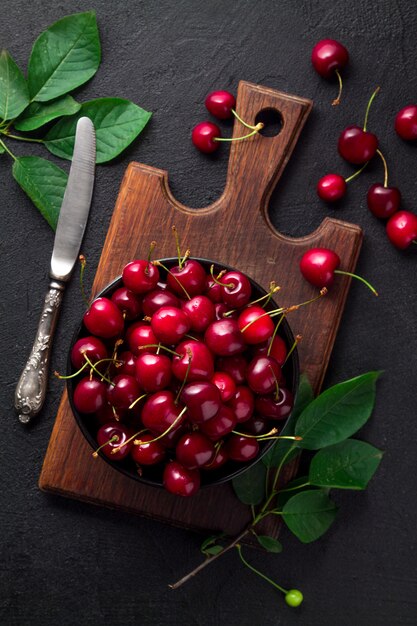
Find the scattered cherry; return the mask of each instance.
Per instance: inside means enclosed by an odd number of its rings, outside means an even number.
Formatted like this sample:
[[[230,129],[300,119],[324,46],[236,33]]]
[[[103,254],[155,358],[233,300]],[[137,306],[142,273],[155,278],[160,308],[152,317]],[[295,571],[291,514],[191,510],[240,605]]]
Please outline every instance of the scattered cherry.
[[[377,217],[383,219],[387,219],[396,212],[399,208],[401,200],[401,194],[398,188],[394,187],[388,187],[388,170],[386,161],[384,156],[380,150],[376,150],[381,159],[384,167],[384,184],[377,183],[371,186],[367,195],[367,202],[369,210]]]
[[[387,236],[393,245],[400,249],[405,249],[412,243],[417,242],[417,215],[407,211],[398,211],[390,218],[386,225]]]
[[[192,141],[196,148],[202,152],[207,154],[215,152],[219,147],[220,144],[214,139],[221,137],[221,132],[219,127],[215,124],[208,121],[197,124],[192,131]]]
[[[397,133],[401,138],[405,140],[410,141],[417,139],[417,105],[408,105],[399,111],[396,116],[395,121],[395,129]]]
[[[327,79],[336,75],[339,82],[339,93],[337,97],[333,102],[333,106],[339,104],[342,90],[342,81],[340,72],[347,64],[349,60],[349,55],[347,49],[338,41],[331,39],[325,39],[320,41],[314,46],[311,59],[314,68],[319,75]]]
[[[345,195],[347,187],[345,179],[341,175],[337,174],[327,174],[320,179],[317,185],[317,192],[320,198],[328,202],[334,202],[340,199]]]
[[[341,156],[350,163],[357,164],[364,164],[370,160],[376,153],[379,143],[376,135],[367,131],[367,123],[370,107],[379,89],[378,87],[373,93],[368,103],[366,111],[363,129],[357,126],[349,126],[340,134],[338,142],[338,150]]]
[[[227,91],[221,90],[212,92],[206,97],[205,104],[206,108],[211,114],[219,119],[228,119],[232,117],[236,102],[234,95]]]

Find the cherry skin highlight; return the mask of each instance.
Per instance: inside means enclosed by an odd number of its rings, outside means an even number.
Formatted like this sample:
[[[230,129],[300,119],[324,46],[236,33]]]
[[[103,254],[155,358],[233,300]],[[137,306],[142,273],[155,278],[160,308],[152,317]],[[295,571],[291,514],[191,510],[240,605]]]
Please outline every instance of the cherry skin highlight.
[[[311,59],[314,68],[319,75],[325,78],[329,78],[333,76],[336,70],[341,70],[346,66],[349,60],[349,55],[347,49],[342,44],[335,40],[331,39],[323,39],[314,46]]]
[[[246,346],[243,337],[236,320],[226,318],[224,319],[215,321],[208,327],[205,333],[204,340],[210,350],[215,354],[221,356],[231,356],[243,352]]]
[[[417,215],[407,211],[398,211],[388,220],[386,227],[387,236],[393,245],[400,249],[405,249],[413,242],[417,240]]]
[[[199,424],[207,421],[215,417],[222,405],[221,400],[221,395],[219,390],[212,382],[204,381],[200,381],[185,385],[181,393],[181,402],[187,406],[187,415],[189,420],[195,424]]]
[[[347,185],[345,179],[341,175],[337,174],[327,174],[320,179],[317,185],[317,193],[319,197],[323,200],[327,202],[335,202],[342,198],[346,194]]]
[[[399,111],[396,116],[395,121],[395,129],[398,135],[403,139],[407,141],[412,141],[417,139],[417,105],[408,105]]]
[[[221,132],[219,127],[215,124],[208,121],[197,124],[192,131],[192,141],[195,147],[202,152],[207,154],[215,152],[219,147],[219,142],[215,141],[216,137],[221,137]]]
[[[259,444],[256,439],[232,434],[226,444],[226,449],[230,459],[241,462],[245,462],[255,458],[259,452]]]
[[[214,116],[222,120],[231,118],[233,116],[232,109],[234,109],[236,105],[236,100],[233,94],[227,91],[220,90],[218,91],[212,92],[206,97],[205,104],[208,111]]]
[[[145,352],[152,353],[156,353],[158,341],[151,327],[143,322],[138,322],[132,325],[128,330],[126,334],[126,339],[128,343],[130,351],[136,356]],[[154,346],[145,348],[144,346]]]
[[[334,280],[334,270],[338,268],[340,264],[340,258],[334,251],[324,248],[314,248],[307,251],[303,256],[300,262],[300,270],[305,279],[313,285],[320,288],[324,287],[328,287],[332,285]]]
[[[144,392],[149,393],[159,391],[167,387],[171,381],[171,361],[165,354],[152,354],[148,353],[139,355],[136,361],[135,368],[136,368],[135,375],[140,387]]]
[[[190,321],[187,315],[180,309],[172,307],[162,307],[152,316],[151,323],[152,329],[158,341],[171,345],[178,343],[190,329],[191,325]]]
[[[225,372],[215,372],[213,376],[211,381],[218,389],[220,393],[222,402],[226,402],[232,399],[236,392],[236,386],[235,382],[231,376]]]

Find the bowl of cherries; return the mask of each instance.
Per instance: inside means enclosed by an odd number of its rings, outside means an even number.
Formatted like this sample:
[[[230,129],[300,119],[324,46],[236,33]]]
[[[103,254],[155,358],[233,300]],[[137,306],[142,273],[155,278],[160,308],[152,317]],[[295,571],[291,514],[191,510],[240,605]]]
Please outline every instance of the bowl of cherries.
[[[152,261],[145,259],[133,260],[124,267],[122,275],[102,290],[89,306],[71,343],[67,381],[70,403],[77,423],[93,450],[93,456],[100,456],[125,475],[180,496],[191,496],[204,486],[219,484],[232,479],[249,468],[273,445],[291,413],[299,378],[299,367],[296,343],[282,308],[274,302],[273,295],[278,289],[272,283],[269,293],[245,274],[233,268],[204,259],[180,257]]]

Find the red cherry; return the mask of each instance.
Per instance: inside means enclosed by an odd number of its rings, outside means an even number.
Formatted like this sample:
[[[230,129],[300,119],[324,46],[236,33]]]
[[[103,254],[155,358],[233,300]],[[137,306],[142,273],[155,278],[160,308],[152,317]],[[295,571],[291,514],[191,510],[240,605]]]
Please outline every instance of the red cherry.
[[[217,414],[221,407],[221,394],[217,387],[213,383],[206,381],[200,381],[185,385],[181,395],[181,400],[187,407],[187,416],[190,421],[197,424],[210,420]]]
[[[155,393],[148,397],[142,409],[142,421],[144,426],[153,432],[162,433],[171,426],[180,414],[182,407],[175,404],[175,398],[172,392],[168,390],[164,390]],[[177,426],[185,420],[184,416],[177,424]]]
[[[115,416],[113,408],[108,402],[104,402],[106,403],[96,412],[94,416],[99,425],[104,425],[108,425],[106,424],[117,422]],[[117,415],[119,418],[124,416],[124,412],[118,410]]]
[[[155,289],[159,280],[159,269],[148,260],[134,260],[125,266],[122,273],[122,278],[126,287],[135,293],[142,294]]]
[[[138,322],[130,326],[126,334],[126,338],[131,352],[135,355],[146,353],[156,353],[158,347],[152,347],[141,349],[144,346],[157,345],[158,341],[151,327],[143,322]]]
[[[395,129],[398,135],[403,139],[408,141],[417,139],[417,105],[408,105],[399,111],[395,119]]]
[[[217,283],[212,279],[208,279],[205,294],[212,302],[216,304],[218,303],[222,303],[222,292],[221,285]]]
[[[334,271],[340,266],[340,258],[334,251],[324,248],[314,248],[307,251],[303,256],[300,262],[300,270],[305,279],[313,285],[320,288],[324,287],[328,287],[332,285],[334,278]]]
[[[212,92],[206,97],[205,106],[212,115],[220,119],[227,119],[233,116],[232,109],[235,109],[236,103],[234,95],[227,91],[220,90],[218,91]]]
[[[207,277],[204,268],[196,259],[189,259],[184,262],[181,267],[177,266],[171,268],[167,278],[167,284],[169,289],[176,294],[183,298],[185,295],[184,288],[190,297],[204,293]]]
[[[204,465],[202,469],[209,470],[215,470],[219,468],[226,463],[229,457],[228,456],[224,445],[220,445],[222,446],[218,447],[214,457],[209,463]]]
[[[164,446],[158,441],[151,441],[155,437],[151,434],[142,434],[138,437],[142,443],[139,445],[133,445],[131,449],[131,455],[134,461],[140,465],[153,465],[162,461],[166,454]]]
[[[187,315],[180,309],[172,307],[162,307],[153,314],[151,321],[151,327],[158,341],[172,345],[178,343],[190,329],[190,321]]]
[[[237,385],[241,385],[245,382],[246,378],[246,372],[247,362],[244,356],[240,355],[235,355],[228,357],[222,357],[217,360],[217,369],[230,375]]]
[[[222,289],[222,294],[223,302],[234,308],[238,308],[247,305],[251,298],[251,284],[248,278],[242,273],[238,271],[229,271],[221,277]]]
[[[157,289],[150,292],[145,295],[142,302],[143,310],[144,314],[148,316],[152,316],[156,311],[162,307],[166,306],[173,307],[179,307],[180,305],[178,298],[170,291],[166,289]]]
[[[413,242],[417,240],[417,215],[407,211],[397,211],[389,220],[386,225],[386,231],[389,239],[393,245],[400,249],[405,249]]]
[[[237,421],[233,411],[230,407],[222,406],[221,407],[217,414],[211,419],[200,424],[200,430],[213,441],[217,441],[229,433],[235,428]]]
[[[84,355],[86,355],[90,361],[94,363],[107,357],[108,353],[107,349],[103,342],[99,338],[92,336],[88,336],[77,340],[71,350],[71,362],[76,370],[80,369],[86,362]]]
[[[209,349],[203,342],[191,340],[186,340],[176,346],[176,352],[183,356],[174,356],[172,360],[172,371],[175,377],[182,381],[187,377],[188,382],[204,380],[208,381],[212,378],[214,371],[214,364],[213,357]]]
[[[226,449],[230,459],[235,461],[244,462],[254,459],[259,454],[259,445],[257,439],[232,434],[229,438],[226,444]]]
[[[163,389],[168,386],[171,380],[171,361],[166,355],[160,354],[148,354],[140,354],[136,361],[136,378],[142,390],[147,393],[155,392]]]
[[[279,420],[284,419],[289,415],[293,407],[294,400],[292,393],[287,388],[281,387],[279,389],[278,397],[274,394],[262,396],[257,396],[255,399],[255,409],[262,417]]]
[[[221,303],[217,303],[214,305],[215,313],[215,317],[218,321],[225,318],[225,314],[228,313],[227,317],[229,318],[227,319],[237,319],[238,317],[238,313],[239,312],[235,311],[231,313],[232,310],[229,305],[226,304],[222,302]]]
[[[215,310],[213,302],[207,297],[203,295],[198,295],[183,303],[182,308],[187,315],[191,323],[191,330],[198,332],[204,332],[209,325],[215,318]]]
[[[243,337],[236,320],[227,318],[227,319],[218,320],[209,325],[205,333],[204,340],[210,350],[215,354],[221,356],[231,356],[243,352],[246,346]]]
[[[198,432],[193,432],[183,436],[177,444],[175,452],[177,460],[186,468],[191,469],[196,469],[212,461],[215,454],[215,449],[213,443],[205,436]]]
[[[341,175],[332,173],[324,176],[320,179],[317,185],[317,193],[321,199],[327,202],[334,202],[340,199],[345,195],[347,187],[345,179]]]
[[[215,372],[213,376],[211,381],[219,390],[222,402],[226,402],[232,399],[236,392],[236,386],[235,382],[231,376],[225,372]]]
[[[378,138],[373,134],[357,126],[350,126],[343,131],[339,137],[338,144],[338,150],[340,155],[347,161],[354,164],[363,164],[371,159],[375,154],[378,148]]]
[[[103,408],[106,403],[106,385],[105,383],[94,378],[86,377],[78,382],[75,388],[73,396],[73,400],[75,408],[82,413],[90,414],[98,411]]]
[[[109,403],[118,409],[128,409],[131,404],[141,395],[139,386],[137,380],[133,377],[125,374],[121,374],[114,377],[111,385],[108,386],[107,391],[107,399]]]
[[[215,140],[217,137],[221,137],[221,132],[219,127],[215,124],[208,121],[197,124],[192,131],[192,141],[196,148],[205,153],[212,153],[219,148],[219,143]]]
[[[282,366],[285,362],[287,354],[287,347],[285,341],[279,335],[275,335],[275,336],[272,340],[272,345],[270,349],[271,339],[264,345],[257,347],[256,351],[254,352],[254,356],[271,356]]]
[[[387,219],[396,212],[399,208],[401,200],[401,194],[398,188],[394,187],[386,187],[382,184],[376,183],[369,188],[367,195],[367,202],[369,210],[377,217],[383,219]]]
[[[111,299],[121,311],[125,315],[126,319],[131,320],[136,319],[140,314],[142,310],[142,305],[140,300],[135,293],[125,287],[121,287],[112,294]]]
[[[198,490],[200,486],[200,477],[199,470],[196,469],[192,470],[184,468],[181,464],[175,461],[172,461],[165,466],[163,477],[163,483],[166,490],[171,493],[181,496],[186,497],[194,495]]]
[[[130,376],[136,376],[136,359],[132,352],[128,351],[124,351],[116,358],[121,364],[117,369],[118,374],[126,374]]]
[[[131,434],[130,430],[125,426],[117,422],[102,426],[97,433],[97,441],[99,446],[103,446],[100,451],[107,457],[115,461],[121,460],[128,455],[132,447],[132,442],[126,443],[126,445],[122,445],[130,438],[132,433]],[[115,437],[115,441],[109,441],[114,437]],[[113,453],[114,449],[117,451]]]
[[[249,386],[256,394],[267,394],[276,389],[281,376],[281,369],[277,362],[273,358],[264,356],[257,356],[248,364],[246,375]]]
[[[274,324],[271,318],[267,315],[265,310],[261,307],[257,305],[252,305],[243,311],[239,316],[238,321],[238,325],[244,339],[247,344],[257,344],[265,341],[272,336],[275,328]]]
[[[331,39],[323,39],[316,44],[313,49],[311,58],[313,66],[317,73],[323,77],[328,78],[332,77],[335,71],[344,68],[348,62],[349,56],[347,49],[342,44],[335,40]]]
[[[250,388],[246,386],[238,386],[234,397],[228,402],[228,406],[232,409],[235,415],[237,422],[241,423],[245,422],[251,418],[253,414],[255,401],[254,395]]]
[[[91,334],[106,338],[110,338],[121,334],[124,327],[124,322],[122,314],[118,307],[109,299],[104,297],[100,297],[93,301],[88,310],[84,315],[83,320],[84,324]]]
[[[267,433],[271,430],[269,421],[267,418],[254,414],[250,419],[246,421],[244,427],[244,431],[254,435],[258,435]]]

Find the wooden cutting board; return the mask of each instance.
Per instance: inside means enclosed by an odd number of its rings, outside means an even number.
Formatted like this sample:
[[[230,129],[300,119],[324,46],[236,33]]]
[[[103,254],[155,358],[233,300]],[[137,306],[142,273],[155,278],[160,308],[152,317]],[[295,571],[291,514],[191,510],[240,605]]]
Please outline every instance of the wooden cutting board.
[[[236,110],[244,120],[254,125],[258,113],[272,110],[281,113],[282,129],[276,136],[257,136],[231,144],[226,186],[221,197],[209,207],[194,210],[177,202],[170,191],[167,172],[138,163],[130,163],[123,180],[93,285],[93,294],[100,290],[121,272],[127,261],[146,256],[151,240],[157,240],[157,257],[172,256],[174,249],[171,226],[175,224],[180,234],[182,249],[190,247],[192,254],[237,267],[265,287],[274,279],[282,288],[279,294],[280,305],[287,306],[310,298],[318,292],[302,279],[298,266],[302,254],[311,247],[323,246],[333,248],[341,257],[343,270],[354,271],[362,240],[362,231],[358,226],[326,218],[315,232],[301,238],[287,238],[276,232],[269,219],[267,209],[270,196],[292,152],[312,107],[311,101],[245,82],[239,82]],[[135,482],[113,469],[100,458],[92,459],[90,447],[77,427],[64,391],[39,481],[42,490],[97,504],[121,509],[196,530],[220,530],[230,534],[238,533],[250,519],[249,510],[237,500],[230,484],[206,488],[190,499],[182,499],[155,488]],[[300,348],[301,370],[307,373],[317,393],[320,389],[343,311],[350,280],[340,276],[328,296],[311,306],[300,309],[289,320],[294,333],[304,336]],[[237,120],[232,134],[237,137],[248,132]],[[277,536],[279,523],[273,519],[267,528],[270,534]],[[295,465],[288,465],[286,475],[287,480],[294,474]]]

